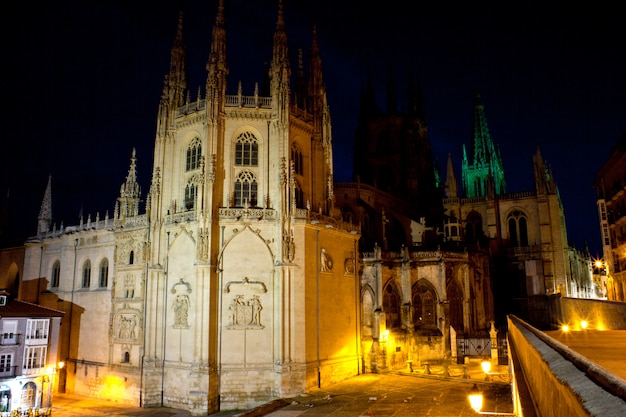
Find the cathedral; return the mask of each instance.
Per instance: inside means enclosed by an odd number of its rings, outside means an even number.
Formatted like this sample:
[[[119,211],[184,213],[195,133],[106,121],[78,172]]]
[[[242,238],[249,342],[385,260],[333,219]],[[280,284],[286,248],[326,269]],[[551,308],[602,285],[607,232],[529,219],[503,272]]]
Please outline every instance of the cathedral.
[[[360,373],[359,284],[356,267],[359,227],[342,220],[334,205],[331,124],[316,33],[313,29],[307,78],[300,53],[297,75],[291,72],[282,2],[279,2],[267,92],[257,87],[246,96],[240,87],[236,94],[227,94],[228,72],[224,1],[220,0],[212,33],[205,88],[194,100],[189,97],[182,13],[179,19],[157,115],[151,184],[145,196],[137,183],[136,152],[132,150],[128,172],[112,214],[83,218],[78,225],[56,225],[52,218],[52,179],[48,184],[40,211],[37,235],[26,242],[22,297],[64,311],[59,356],[67,365],[59,372],[58,391],[149,406],[164,406],[187,410],[193,415],[205,415],[224,409],[246,409],[277,398],[286,398]]]
[[[589,295],[592,284],[584,256],[568,246],[565,218],[554,176],[538,149],[532,159],[535,187],[531,190],[508,192],[502,158],[490,135],[482,101],[476,96],[471,150],[462,149],[460,182],[449,154],[444,181],[432,151],[421,94],[414,84],[409,85],[407,109],[400,111],[390,91],[385,112],[377,107],[371,85],[364,86],[355,138],[353,182],[334,183],[331,121],[316,32],[313,28],[306,75],[303,54],[298,53],[297,70],[292,73],[282,1],[278,2],[271,60],[265,82],[247,94],[228,78],[224,0],[219,0],[206,67],[206,83],[193,100],[188,87],[183,15],[179,18],[157,113],[151,185],[144,195],[138,183],[137,159],[150,159],[131,150],[128,171],[112,211],[83,218],[75,225],[57,225],[52,216],[53,179],[49,177],[38,219],[37,234],[25,243],[24,266],[19,298],[64,312],[59,339],[59,358],[67,364],[58,372],[58,391],[146,406],[164,406],[187,410],[193,415],[206,415],[222,410],[247,409],[278,398],[286,398],[365,372],[382,372],[418,363],[462,361],[469,356],[491,356],[489,351],[467,351],[466,339],[487,336],[495,326],[501,330],[497,348],[506,359],[505,315],[514,312],[540,319],[548,297]]]

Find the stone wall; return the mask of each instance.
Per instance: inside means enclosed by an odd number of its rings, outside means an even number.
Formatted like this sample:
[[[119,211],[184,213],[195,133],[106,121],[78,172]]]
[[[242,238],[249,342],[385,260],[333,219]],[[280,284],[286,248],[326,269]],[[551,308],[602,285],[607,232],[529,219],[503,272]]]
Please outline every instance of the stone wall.
[[[582,320],[586,320],[591,328],[601,328],[609,330],[626,330],[626,303],[613,301],[589,299],[565,298],[561,298],[561,309],[562,319],[571,326]]]
[[[527,386],[537,415],[544,417],[553,417],[568,416],[573,417],[626,415],[626,404],[624,400],[612,394],[590,377],[587,371],[594,365],[558,342],[550,339],[545,334],[514,316],[508,316],[508,331],[510,354],[520,366],[515,368],[513,375],[515,382],[523,378],[524,384],[514,384],[514,386],[523,385]],[[519,415],[525,415],[524,410],[517,410]],[[520,392],[516,391],[513,395],[519,397]],[[575,364],[572,358],[576,358]]]

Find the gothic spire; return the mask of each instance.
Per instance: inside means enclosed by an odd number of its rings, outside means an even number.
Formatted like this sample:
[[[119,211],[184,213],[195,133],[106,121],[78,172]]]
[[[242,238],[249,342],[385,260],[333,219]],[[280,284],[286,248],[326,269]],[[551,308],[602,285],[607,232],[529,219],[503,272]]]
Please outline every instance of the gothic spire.
[[[140,187],[137,181],[136,168],[136,150],[133,148],[131,156],[131,161],[126,180],[120,187],[120,195],[117,200],[119,204],[119,212],[118,214],[120,218],[129,217],[138,215],[140,196]]]
[[[270,69],[270,77],[271,83],[270,87],[272,95],[279,93],[289,93],[290,71],[290,67],[288,57],[288,47],[283,8],[283,1],[279,0],[279,7],[277,21],[274,35],[273,48],[273,54]]]
[[[44,195],[41,205],[39,214],[38,219],[38,236],[49,231],[52,223],[52,210],[51,187],[51,175],[49,175],[47,186]]]
[[[485,196],[487,190],[487,186],[492,187],[492,191],[496,194],[501,194],[506,192],[506,186],[504,178],[504,172],[500,155],[494,145],[488,128],[483,105],[480,95],[476,93],[474,104],[473,133],[473,160],[469,162],[464,147],[464,154],[462,164],[462,173],[463,181],[466,197],[471,197]]]
[[[177,31],[173,44],[171,52],[170,67],[168,74],[166,74],[164,82],[163,91],[159,108],[159,113],[158,122],[159,130],[163,133],[168,126],[169,116],[174,109],[184,104],[187,92],[186,48],[183,39],[183,13],[180,11],[178,20]]]
[[[445,198],[454,198],[458,197],[458,192],[457,181],[455,176],[454,171],[451,154],[449,152],[448,156],[446,177],[445,186]]]

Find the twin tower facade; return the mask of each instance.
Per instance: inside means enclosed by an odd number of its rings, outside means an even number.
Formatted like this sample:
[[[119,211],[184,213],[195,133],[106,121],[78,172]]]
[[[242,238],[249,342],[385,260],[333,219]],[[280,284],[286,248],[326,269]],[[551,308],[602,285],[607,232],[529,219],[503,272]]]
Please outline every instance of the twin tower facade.
[[[307,78],[301,70],[292,78],[282,5],[279,1],[269,78],[269,90],[227,95],[228,68],[223,0],[220,0],[213,29],[205,89],[193,102],[189,99],[182,14],[180,18],[158,111],[151,185],[144,197],[137,182],[135,150],[112,216],[82,219],[78,226],[56,227],[51,217],[51,186],[49,182],[39,218],[38,234],[26,243],[24,288],[39,288],[37,302],[64,311],[59,358],[67,363],[59,375],[58,390],[149,406],[166,406],[189,410],[194,415],[204,415],[223,409],[243,409],[352,376],[359,372],[359,283],[355,266],[359,228],[341,220],[334,207],[331,123],[317,42],[314,29]],[[139,205],[145,199],[145,212]]]

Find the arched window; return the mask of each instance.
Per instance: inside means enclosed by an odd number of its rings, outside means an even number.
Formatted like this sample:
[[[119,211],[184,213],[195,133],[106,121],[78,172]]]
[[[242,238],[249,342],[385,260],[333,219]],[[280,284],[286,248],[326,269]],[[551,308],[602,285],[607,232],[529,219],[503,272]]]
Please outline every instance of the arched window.
[[[186,171],[194,170],[200,167],[201,154],[201,149],[200,140],[197,138],[195,138],[187,149],[186,156]]]
[[[424,281],[420,281],[419,283],[413,286],[412,293],[413,315],[413,323],[417,328],[426,327],[436,327],[437,323],[436,306],[436,297],[434,288],[428,283]]]
[[[303,167],[303,158],[302,153],[299,147],[296,143],[293,143],[291,149],[291,160],[293,164],[294,170],[295,173],[299,175],[303,175],[304,170]]]
[[[242,132],[237,139],[235,147],[235,165],[246,166],[258,166],[258,145],[256,137],[251,132]]]
[[[122,363],[130,363],[130,353],[127,351],[126,350],[123,354]]]
[[[83,266],[82,284],[82,288],[89,288],[90,286],[91,270],[91,264],[90,260],[86,260]]]
[[[130,251],[129,258],[129,263],[130,265],[134,264],[134,251]]]
[[[37,385],[33,382],[27,382],[22,386],[20,402],[21,406],[26,408],[35,406],[37,397]]]
[[[184,202],[186,211],[187,210],[192,210],[195,206],[196,199],[197,193],[197,185],[191,182],[186,185],[185,190]]]
[[[482,217],[477,212],[473,211],[469,213],[466,221],[465,230],[465,235],[466,243],[473,245],[478,243],[481,236],[483,236],[482,223]]]
[[[383,304],[383,308],[385,313],[386,321],[386,326],[389,330],[389,328],[396,328],[401,326],[401,315],[400,308],[401,300],[400,296],[393,283],[389,283],[384,289]]]
[[[511,247],[523,247],[528,246],[528,242],[527,219],[524,213],[518,210],[514,210],[509,216],[507,221],[509,234],[509,243]]]
[[[257,184],[256,179],[253,173],[249,171],[245,171],[240,173],[235,182],[234,187],[234,207],[243,207],[244,205],[253,206],[257,206]]]
[[[295,189],[295,199],[296,207],[299,208],[304,208],[304,194],[301,187],[300,183],[296,180],[294,185]]]
[[[100,273],[99,280],[99,287],[102,288],[106,288],[108,285],[108,278],[109,266],[108,259],[103,259],[100,264],[100,268],[99,269]]]
[[[60,279],[60,267],[61,269],[60,261],[56,260],[58,261],[55,261],[52,268],[51,281],[50,286],[54,288],[58,288],[59,287]]]

